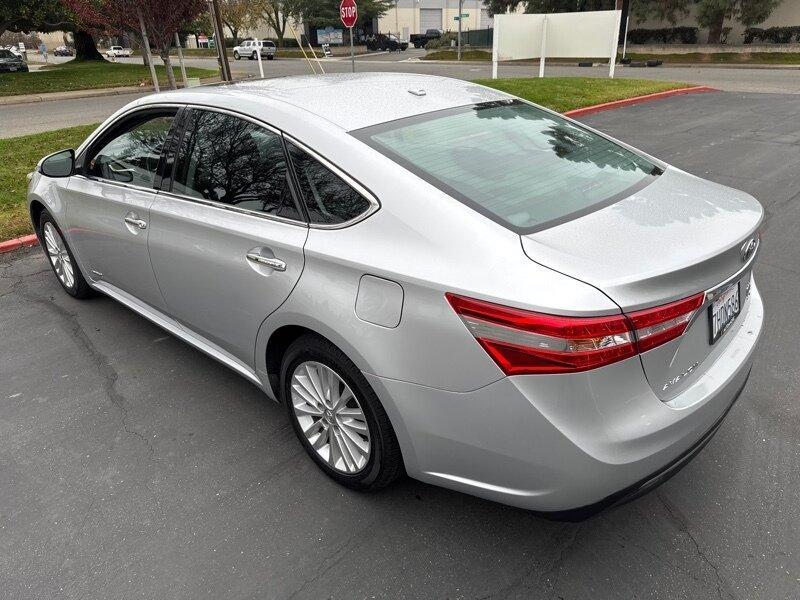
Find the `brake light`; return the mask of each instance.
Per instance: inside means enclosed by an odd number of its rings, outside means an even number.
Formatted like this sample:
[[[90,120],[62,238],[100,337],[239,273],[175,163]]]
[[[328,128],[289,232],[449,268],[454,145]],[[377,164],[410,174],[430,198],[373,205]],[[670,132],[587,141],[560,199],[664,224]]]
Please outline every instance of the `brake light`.
[[[628,358],[674,339],[683,334],[696,311],[704,301],[703,293],[669,304],[632,313],[597,317],[570,317],[538,313],[447,293],[445,297],[471,333],[489,355],[507,375],[581,372],[610,364]]]
[[[479,343],[507,375],[577,372],[592,369],[636,355],[634,340],[627,319],[622,315],[584,318],[568,317],[536,313],[447,293],[447,300]]]
[[[644,352],[679,337],[684,333],[696,311],[704,303],[705,293],[700,293],[694,296],[668,304],[652,308],[634,312],[628,314],[635,330],[639,352]]]

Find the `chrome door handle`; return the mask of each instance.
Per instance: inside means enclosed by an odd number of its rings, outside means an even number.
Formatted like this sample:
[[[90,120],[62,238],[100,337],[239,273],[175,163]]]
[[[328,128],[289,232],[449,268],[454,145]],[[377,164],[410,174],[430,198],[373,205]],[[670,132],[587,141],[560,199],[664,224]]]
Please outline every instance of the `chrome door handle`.
[[[286,263],[283,261],[277,258],[266,257],[253,252],[246,253],[246,258],[250,261],[262,265],[267,266],[277,271],[286,271]]]
[[[145,230],[147,227],[147,222],[141,219],[131,216],[127,216],[123,219],[126,223],[139,228],[141,230]]]

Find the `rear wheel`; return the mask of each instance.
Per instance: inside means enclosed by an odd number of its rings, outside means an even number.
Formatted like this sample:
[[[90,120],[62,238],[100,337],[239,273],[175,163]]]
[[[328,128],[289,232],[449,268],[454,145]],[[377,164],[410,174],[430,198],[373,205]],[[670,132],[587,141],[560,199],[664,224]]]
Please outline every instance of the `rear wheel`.
[[[341,351],[328,341],[312,335],[305,335],[293,342],[284,355],[281,371],[281,392],[290,419],[298,437],[312,459],[330,477],[345,486],[362,490],[375,490],[390,484],[403,474],[404,470],[399,445],[388,417],[374,392],[360,371]]]
[[[257,60],[257,52],[255,51],[253,51],[250,57],[250,60]]]
[[[59,282],[67,293],[76,298],[82,299],[92,296],[92,290],[81,273],[72,253],[65,241],[61,232],[51,215],[45,209],[41,214],[39,224],[39,238],[50,262],[52,268]]]

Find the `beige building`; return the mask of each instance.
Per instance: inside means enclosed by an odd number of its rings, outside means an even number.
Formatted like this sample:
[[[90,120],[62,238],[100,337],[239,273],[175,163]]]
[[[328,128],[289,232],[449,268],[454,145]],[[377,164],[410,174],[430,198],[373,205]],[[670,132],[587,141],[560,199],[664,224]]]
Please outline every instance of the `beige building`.
[[[394,33],[403,39],[408,39],[411,33],[423,33],[428,29],[438,29],[444,31],[456,31],[458,27],[458,22],[455,17],[459,16],[458,5],[458,0],[398,0],[394,7],[378,20],[378,30],[382,33]],[[462,21],[462,30],[486,29],[493,27],[493,21],[481,0],[463,0],[462,13],[466,15]]]
[[[775,26],[800,26],[800,0],[785,0],[776,8],[765,22],[756,26],[764,29]],[[735,21],[726,21],[723,26],[732,28],[727,38],[727,44],[736,45],[742,44],[745,26]],[[629,29],[642,28],[656,28],[671,27],[670,23],[652,20],[637,24],[632,18],[629,25]],[[677,22],[674,26],[698,27],[695,15],[697,7],[693,5],[689,14]],[[698,43],[706,43],[708,36],[708,29],[698,28]]]

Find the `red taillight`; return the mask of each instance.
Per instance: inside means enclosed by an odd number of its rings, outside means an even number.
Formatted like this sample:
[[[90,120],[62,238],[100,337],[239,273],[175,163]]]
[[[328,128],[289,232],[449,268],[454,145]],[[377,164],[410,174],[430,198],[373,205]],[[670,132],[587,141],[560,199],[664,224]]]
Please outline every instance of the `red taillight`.
[[[685,331],[695,312],[704,303],[705,293],[700,293],[694,296],[668,304],[627,314],[630,319],[635,330],[639,352],[644,352],[681,336]]]
[[[447,293],[447,300],[479,343],[507,375],[579,372],[610,364],[636,355],[682,335],[696,310],[702,305],[704,298],[702,293],[674,303],[632,313],[598,317],[569,317],[532,312]]]
[[[621,360],[635,355],[634,341],[626,318],[621,315],[585,318],[568,317],[536,313],[455,295],[447,293],[445,297],[473,335],[506,374],[557,373],[584,371]]]

